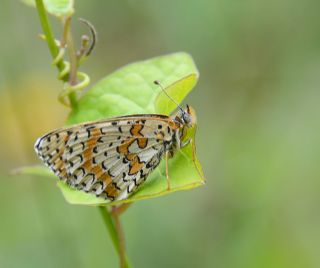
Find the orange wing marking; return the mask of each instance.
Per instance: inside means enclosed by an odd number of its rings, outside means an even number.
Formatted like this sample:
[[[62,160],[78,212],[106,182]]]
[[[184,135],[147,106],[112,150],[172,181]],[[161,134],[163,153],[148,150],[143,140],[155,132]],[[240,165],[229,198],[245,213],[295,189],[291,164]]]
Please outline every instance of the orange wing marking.
[[[117,150],[119,154],[128,155],[129,153],[129,147],[135,140],[136,139],[131,139],[129,140],[123,144],[118,146],[117,149]]]
[[[140,124],[135,124],[137,125],[134,125],[131,127],[130,132],[133,136],[138,137],[143,137],[143,136],[140,131],[142,130],[144,126]]]
[[[136,155],[134,155],[132,160],[131,160],[129,172],[128,174],[130,175],[134,175],[135,174],[140,170],[142,169],[145,164],[142,162],[140,162],[140,160],[138,156]]]
[[[137,141],[139,148],[143,149],[146,148],[148,141],[148,139],[146,138],[139,138],[141,139],[137,139]]]
[[[110,183],[111,184],[108,184],[105,190],[104,190],[109,198],[115,199],[118,196],[119,192],[117,188],[116,188],[114,184]]]

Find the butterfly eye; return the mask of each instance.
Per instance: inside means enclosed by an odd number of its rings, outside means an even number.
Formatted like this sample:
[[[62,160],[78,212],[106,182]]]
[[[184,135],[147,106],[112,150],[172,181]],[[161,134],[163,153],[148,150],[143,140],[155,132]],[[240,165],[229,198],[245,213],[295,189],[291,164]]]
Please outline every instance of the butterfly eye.
[[[190,114],[184,111],[182,115],[183,120],[186,124],[190,124],[191,122],[191,118]]]

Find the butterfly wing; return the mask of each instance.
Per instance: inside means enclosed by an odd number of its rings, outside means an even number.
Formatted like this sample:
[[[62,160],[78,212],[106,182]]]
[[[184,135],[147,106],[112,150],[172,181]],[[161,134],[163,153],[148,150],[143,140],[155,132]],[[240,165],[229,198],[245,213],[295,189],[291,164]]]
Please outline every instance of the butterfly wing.
[[[173,127],[173,122],[168,116],[160,115],[132,115],[134,116],[120,117],[109,120],[100,121],[77,125],[53,131],[38,139],[35,145],[35,149],[41,160],[61,179],[74,188],[95,194],[96,196],[105,198],[111,200],[120,200],[124,199],[144,182],[151,171],[157,167],[164,153],[172,145]]]

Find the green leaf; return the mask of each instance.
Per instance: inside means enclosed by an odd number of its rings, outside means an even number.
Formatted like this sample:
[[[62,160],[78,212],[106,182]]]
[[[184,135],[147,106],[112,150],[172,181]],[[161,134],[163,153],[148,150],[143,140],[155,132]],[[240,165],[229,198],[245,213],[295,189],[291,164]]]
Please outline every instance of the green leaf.
[[[74,12],[74,0],[43,0],[43,2],[47,12],[55,16],[60,17],[64,17],[71,16]],[[35,0],[21,0],[21,1],[30,6],[36,7],[35,6]]]
[[[179,102],[185,97],[196,83],[198,76],[198,72],[192,58],[187,53],[177,53],[168,55],[130,64],[118,70],[104,78],[95,85],[79,100],[77,109],[72,112],[69,117],[68,124],[72,124],[123,115],[146,113],[157,113],[170,114],[176,107],[168,98],[162,97],[162,92],[159,86],[154,84],[155,80],[159,80],[164,87],[173,86],[168,89],[170,94]],[[180,80],[175,86],[171,85]],[[159,101],[155,100],[159,97]]]
[[[185,53],[176,53],[128,65],[116,71],[99,82],[95,85],[79,100],[77,109],[70,113],[68,124],[72,124],[123,115],[142,113],[159,113],[168,115],[178,107],[163,93],[160,87],[152,83],[156,80],[160,81],[170,96],[180,103],[196,84],[198,76],[198,72],[191,56]],[[167,184],[165,172],[165,161],[151,174],[141,188],[128,199],[116,203],[132,202],[138,200],[154,197],[180,190],[190,189],[204,184],[204,179],[201,167],[199,161],[193,158],[192,149],[190,145],[177,152],[173,158],[169,160],[169,173],[171,185],[170,191],[167,191]],[[67,200],[71,203],[76,204],[101,204],[101,199],[95,197],[89,194],[81,195],[78,190],[71,189],[65,183],[60,183],[59,186]],[[88,199],[89,195],[93,199]],[[85,199],[81,197],[85,195]]]
[[[58,181],[57,185],[60,189],[61,190],[63,195],[67,202],[71,204],[90,205],[94,205],[94,206],[106,204],[107,203],[105,199],[95,197],[94,195],[85,193],[85,192],[77,190],[67,186],[67,184],[62,181]]]
[[[169,115],[177,107],[163,92],[159,87],[153,83],[154,79],[160,81],[170,96],[180,103],[197,82],[198,72],[192,59],[187,53],[176,53],[170,55],[154,58],[146,61],[138,62],[128,65],[113,73],[100,81],[81,97],[77,105],[77,109],[71,112],[68,120],[68,124],[72,124],[123,115],[142,113],[160,113]],[[204,178],[201,166],[197,158],[193,153],[192,143],[176,153],[174,157],[169,160],[169,172],[171,187],[168,192],[167,185],[165,167],[165,160],[161,162],[158,168],[151,173],[144,184],[132,195],[126,200],[110,203],[117,204],[135,201],[159,196],[180,190],[185,190],[194,188],[204,184]],[[72,204],[99,205],[108,203],[108,201],[80,191],[71,188],[61,181],[57,183],[67,201]]]
[[[38,166],[27,166],[18,168],[11,171],[11,174],[14,175],[34,175],[46,177],[57,178],[51,170],[44,166],[40,166],[36,165]]]

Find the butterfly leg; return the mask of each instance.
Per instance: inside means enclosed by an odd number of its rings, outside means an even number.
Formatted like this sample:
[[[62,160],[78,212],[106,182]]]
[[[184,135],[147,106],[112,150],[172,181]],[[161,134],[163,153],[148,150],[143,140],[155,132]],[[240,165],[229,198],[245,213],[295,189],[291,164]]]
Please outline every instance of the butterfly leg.
[[[180,148],[182,148],[186,146],[191,143],[192,143],[192,139],[191,138],[189,139],[184,142],[180,144]]]
[[[196,147],[195,143],[193,139],[190,139],[190,141],[192,148],[192,159],[197,170],[199,175],[203,178],[204,181],[203,173],[202,169],[198,167],[200,166],[197,165],[196,156]]]
[[[190,141],[192,148],[192,156],[194,163],[196,159],[196,146],[194,141],[192,140],[194,139],[190,139]]]
[[[170,156],[170,152],[168,150],[165,155],[166,167],[166,173],[167,187],[167,191],[171,190],[170,189],[170,181],[169,172],[169,168],[168,161]]]

